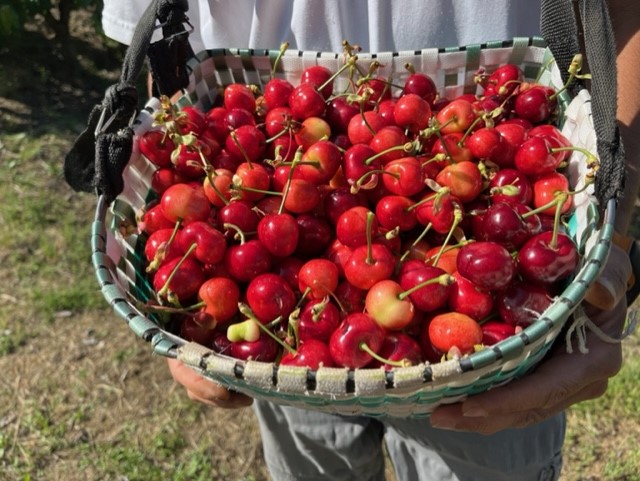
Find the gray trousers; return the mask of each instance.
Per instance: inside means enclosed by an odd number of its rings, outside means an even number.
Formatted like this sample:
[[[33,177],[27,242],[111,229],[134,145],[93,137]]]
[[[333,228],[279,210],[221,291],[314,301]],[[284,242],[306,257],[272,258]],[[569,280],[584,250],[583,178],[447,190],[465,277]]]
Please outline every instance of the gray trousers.
[[[471,481],[550,481],[558,479],[562,463],[561,453],[565,430],[565,415],[561,414],[539,424],[522,429],[506,430],[490,436],[434,429],[430,425],[428,419],[414,419],[353,417],[339,416],[277,405],[263,401],[254,401],[254,409],[259,421],[264,449],[264,456],[273,481],[384,481],[385,459],[383,448],[384,441],[398,481]]]

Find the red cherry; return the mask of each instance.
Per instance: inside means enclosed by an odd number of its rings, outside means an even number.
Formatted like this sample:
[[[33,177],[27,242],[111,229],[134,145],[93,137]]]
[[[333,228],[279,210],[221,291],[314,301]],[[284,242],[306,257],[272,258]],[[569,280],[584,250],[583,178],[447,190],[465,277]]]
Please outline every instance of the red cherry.
[[[409,156],[393,160],[387,163],[384,167],[384,173],[381,178],[386,189],[390,192],[394,194],[410,197],[422,191],[425,187],[424,180],[422,176],[422,166],[416,157]]]
[[[234,185],[234,190],[236,190],[239,197],[245,200],[254,201],[261,199],[270,186],[271,180],[270,174],[263,165],[255,163],[243,162],[237,168],[233,177]]]
[[[404,149],[407,138],[403,130],[394,125],[389,126],[385,126],[378,130],[369,143],[369,145],[376,154],[377,163],[384,165],[391,161],[406,156]]]
[[[235,229],[228,229],[224,224],[230,224],[242,232],[254,232],[257,228],[260,219],[257,213],[253,208],[253,203],[242,200],[234,200],[220,209],[217,218],[219,231],[226,232],[228,237],[234,237],[237,232]]]
[[[236,282],[226,277],[216,277],[205,280],[198,290],[198,296],[205,304],[204,311],[211,316],[212,324],[208,327],[212,328],[219,324],[223,324],[228,322],[235,316],[238,311],[238,303],[240,300],[240,290]]]
[[[562,156],[556,155],[552,150],[553,146],[550,140],[542,136],[531,137],[523,142],[516,152],[514,159],[515,167],[524,174],[531,176],[537,176],[553,172],[558,168],[562,160]]]
[[[240,282],[248,282],[260,274],[268,272],[271,267],[272,259],[269,253],[262,243],[256,239],[252,239],[241,244],[229,246],[227,249],[224,261],[225,268],[233,278]]]
[[[477,163],[468,161],[464,161],[452,164],[444,168],[440,172],[436,177],[436,182],[442,186],[449,187],[452,195],[456,197],[463,203],[469,202],[478,197],[483,187],[483,180],[479,169]]]
[[[275,214],[269,214],[265,216],[259,221],[257,229],[258,238],[270,253],[277,257],[285,257],[293,254],[298,244],[299,230],[296,220],[292,215],[285,213]]]
[[[337,365],[353,369],[362,368],[371,362],[373,358],[365,349],[369,349],[374,352],[378,352],[384,343],[385,332],[368,314],[362,313],[354,313],[345,317],[330,339],[329,346],[331,355]]]
[[[347,131],[349,139],[353,145],[362,143],[363,144],[369,144],[376,132],[386,125],[384,119],[377,111],[370,110],[365,112],[361,115],[357,115],[351,118],[349,122]]]
[[[277,357],[280,351],[279,346],[275,340],[266,334],[261,334],[258,340],[254,341],[243,341],[231,342],[229,346],[229,352],[232,357],[243,360],[251,360],[261,362],[273,362]]]
[[[472,151],[467,146],[466,141],[463,145],[463,138],[464,134],[460,132],[454,132],[442,136],[436,140],[432,147],[431,151],[434,156],[438,154],[445,156],[449,162],[457,163],[465,161],[473,161],[474,157]],[[443,167],[447,165],[444,161],[440,162],[431,162],[437,165],[443,164]]]
[[[167,133],[161,130],[149,130],[140,136],[138,142],[138,146],[141,154],[154,164],[160,167],[166,167],[171,165],[171,156],[172,152],[175,148],[175,144]]]
[[[352,253],[344,267],[344,273],[347,280],[356,287],[363,289],[369,289],[377,282],[390,277],[395,268],[396,259],[392,252],[384,245],[375,243],[370,246],[362,245],[354,248]]]
[[[472,103],[463,98],[456,98],[436,113],[436,119],[441,127],[439,131],[443,134],[447,134],[455,132],[465,132],[472,124],[476,117]]]
[[[338,284],[338,276],[339,278],[338,268],[334,263],[326,259],[318,258],[307,261],[301,268],[298,275],[299,287],[300,292],[304,292],[308,291],[308,299],[322,299],[333,292],[336,288]]]
[[[305,258],[310,258],[320,256],[330,244],[334,236],[333,231],[328,221],[322,217],[310,214],[299,214],[296,218],[299,230],[299,238],[295,254]]]
[[[570,190],[568,178],[564,174],[557,172],[552,172],[547,174],[537,177],[533,184],[533,207],[537,209],[547,205],[555,200],[560,201],[557,196],[560,195],[566,195],[566,199],[562,203],[560,213],[567,213],[572,207],[572,196],[567,195]],[[540,214],[553,217],[556,211],[556,206],[552,205],[540,212]]]
[[[434,103],[437,95],[437,88],[432,78],[423,73],[416,72],[409,75],[405,81],[403,89],[403,94],[414,94],[418,95],[425,100],[431,105]]]
[[[312,370],[316,370],[321,367],[333,367],[335,364],[331,356],[328,344],[316,339],[308,339],[299,345],[295,353],[288,352],[283,355],[279,363],[281,365],[285,365],[306,367]]]
[[[162,206],[162,210],[167,219],[175,223],[180,220],[185,224],[196,220],[205,221],[209,219],[211,212],[211,205],[202,188],[195,188],[191,185],[183,183],[171,185],[163,194],[160,201]]]
[[[325,99],[328,99],[333,94],[333,84],[329,81],[333,75],[331,71],[326,67],[318,65],[316,65],[305,68],[302,72],[299,83],[308,85],[317,89],[321,88],[320,92]]]
[[[422,350],[420,344],[412,337],[402,332],[388,332],[385,336],[383,344],[378,354],[382,358],[396,363],[400,362],[406,366],[412,366],[420,364],[423,360]],[[390,370],[394,368],[391,364],[382,362],[378,360],[374,359],[368,367],[373,368],[384,366],[384,370]]]
[[[528,177],[516,169],[510,168],[502,168],[490,180],[489,185],[492,203],[504,202],[512,204],[520,204],[529,205],[533,198],[533,190],[531,182]]]
[[[575,243],[567,234],[557,233],[555,237],[553,231],[544,231],[530,238],[520,249],[518,253],[518,271],[523,278],[534,283],[548,285],[568,277],[574,273],[579,261],[579,255]]]
[[[527,120],[535,124],[547,121],[557,105],[557,101],[550,96],[556,92],[554,90],[543,86],[535,85],[522,91],[515,97],[514,110],[517,116]]]
[[[328,297],[323,300],[313,300],[306,303],[300,313],[298,321],[298,335],[300,342],[306,342],[313,339],[324,342],[328,342],[332,334],[341,322],[340,312],[334,303],[330,302]]]
[[[465,245],[461,247],[457,257],[457,266],[460,274],[481,288],[487,290],[498,290],[506,288],[512,281],[516,273],[516,269],[515,264],[508,250],[498,243],[485,241],[477,241]]]
[[[270,79],[265,85],[263,94],[266,107],[269,111],[279,107],[284,107],[288,105],[288,99],[294,87],[290,82],[284,79],[275,77]]]
[[[336,237],[346,246],[354,248],[358,246],[366,244],[367,240],[367,221],[368,217],[371,212],[369,208],[364,206],[357,206],[349,209],[340,215],[336,227]],[[378,227],[377,221],[374,217],[371,230],[376,231]]]
[[[336,97],[327,104],[324,117],[331,127],[332,132],[337,133],[347,133],[348,124],[352,117],[360,113],[357,105],[348,103],[344,97]]]
[[[482,331],[483,333],[482,344],[486,346],[491,346],[514,335],[516,331],[515,326],[497,321],[488,321],[482,324]]]
[[[483,337],[482,329],[478,322],[464,314],[452,312],[435,315],[429,323],[429,337],[432,344],[439,352],[447,353],[453,348],[457,348],[462,355],[472,353],[476,345],[481,344]]]
[[[462,313],[467,315],[478,321],[482,320],[490,314],[494,305],[493,297],[491,292],[480,289],[473,283],[464,277],[458,272],[453,274],[455,281],[451,288],[448,303],[449,308],[453,311]]]
[[[161,229],[170,229],[173,231],[175,224],[165,217],[164,213],[163,213],[161,204],[157,203],[158,204],[148,207],[138,222],[138,229],[142,232],[149,234]]]
[[[428,265],[421,261],[417,260],[410,260],[405,262],[401,268],[398,276],[401,287],[406,291],[412,290],[409,297],[418,310],[425,312],[433,312],[445,306],[449,297],[451,289],[451,282],[447,281],[443,276],[447,273],[441,268]]]
[[[317,91],[313,85],[309,84],[299,84],[294,88],[289,97],[289,106],[295,119],[302,120],[311,117],[322,117],[326,107],[325,100],[321,93]]]
[[[231,156],[244,162],[254,163],[263,160],[266,147],[266,140],[264,135],[260,129],[254,125],[243,125],[230,132],[225,141],[225,150]]]
[[[431,116],[431,109],[428,101],[419,95],[411,93],[404,93],[396,102],[394,110],[394,118],[395,122],[400,128],[409,130],[409,132],[416,133],[428,127]]]
[[[188,258],[176,257],[162,264],[158,269],[153,277],[153,285],[154,289],[159,296],[169,298],[174,296],[179,304],[184,305],[197,296],[200,287],[204,281],[204,273],[201,264],[189,257]]]
[[[238,83],[233,83],[225,87],[223,94],[224,107],[228,110],[235,108],[239,108],[244,109],[250,112],[255,112],[256,106],[255,96],[251,90],[247,85]]]
[[[226,240],[223,234],[218,230],[208,223],[203,221],[195,221],[186,225],[177,235],[176,240],[185,253],[193,244],[197,245],[192,254],[203,264],[217,264],[223,260],[226,250]]]
[[[182,257],[185,252],[182,248],[179,243],[173,241],[170,243],[168,242],[174,238],[175,230],[173,227],[169,227],[159,229],[151,233],[148,238],[145,245],[144,253],[147,260],[150,264],[150,269],[155,269],[161,263],[178,257]]]
[[[504,246],[511,251],[518,249],[532,234],[528,223],[513,205],[506,203],[496,203],[489,206],[483,216],[482,222],[483,240],[495,242]]]
[[[397,228],[402,232],[411,231],[417,224],[415,210],[410,208],[414,203],[412,199],[406,196],[394,195],[389,195],[382,198],[375,206],[375,212],[379,225],[384,228],[390,230]]]
[[[496,305],[497,311],[502,321],[508,325],[513,326],[521,326],[525,327],[539,319],[541,315],[553,302],[553,297],[549,291],[545,286],[533,284],[527,282],[519,281],[514,283],[506,289],[498,293],[496,297]]]
[[[285,323],[296,305],[296,297],[294,292],[286,281],[281,277],[273,273],[264,273],[257,276],[249,282],[246,291],[247,303],[258,320],[264,323],[271,322],[280,316]]]
[[[381,168],[381,163],[380,159],[374,157],[376,153],[369,144],[358,143],[350,146],[344,154],[342,164],[342,168],[345,178],[350,184],[354,183],[369,171],[373,170],[377,170]],[[377,176],[369,178],[375,183]]]
[[[302,178],[316,185],[324,184],[330,181],[334,176],[338,170],[341,164],[342,156],[340,151],[334,143],[328,140],[319,140],[311,145],[303,154],[301,160],[301,164],[296,165],[297,174]]]

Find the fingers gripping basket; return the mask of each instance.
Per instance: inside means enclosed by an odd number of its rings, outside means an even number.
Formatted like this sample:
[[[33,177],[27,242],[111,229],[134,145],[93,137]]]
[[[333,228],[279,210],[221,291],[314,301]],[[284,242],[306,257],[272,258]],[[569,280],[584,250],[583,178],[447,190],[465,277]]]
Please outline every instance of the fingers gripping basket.
[[[124,191],[109,205],[103,196],[99,198],[92,235],[93,263],[104,296],[135,334],[150,343],[156,354],[177,358],[217,383],[255,398],[332,413],[378,416],[424,417],[440,403],[452,403],[524,375],[545,356],[598,274],[608,254],[613,232],[614,202],[609,202],[601,219],[591,187],[575,197],[576,209],[569,222],[569,228],[582,254],[582,265],[573,280],[536,322],[504,341],[463,358],[384,371],[379,369],[320,368],[316,370],[234,359],[172,334],[155,318],[137,309],[138,301],[145,302],[153,295],[144,274],[143,238],[121,227],[135,225],[135,215],[150,197],[150,181],[154,166],[141,156],[134,142],[134,151],[124,173]],[[559,87],[562,83],[561,76],[549,51],[540,39],[516,39],[512,42],[443,50],[429,49],[418,52],[406,52],[360,56],[359,61],[366,67],[374,56],[382,65],[380,74],[402,81],[407,61],[433,78],[441,94],[451,97],[466,92],[476,92],[473,75],[481,66],[490,72],[501,64],[514,63],[522,67],[528,79]],[[221,87],[235,81],[262,86],[268,80],[278,51],[215,50],[202,52],[190,62],[190,84],[184,96],[176,102],[180,106],[193,104],[206,110],[211,107]],[[563,97],[562,132],[575,144],[596,153],[596,140],[591,117],[589,92],[582,90],[573,98]],[[318,63],[336,72],[342,64],[342,55],[289,51],[279,61],[277,74],[295,83],[304,68]],[[579,188],[587,168],[584,155],[574,151],[568,170],[573,187]],[[158,99],[151,99],[135,121],[136,137],[151,128],[153,111],[159,107]]]

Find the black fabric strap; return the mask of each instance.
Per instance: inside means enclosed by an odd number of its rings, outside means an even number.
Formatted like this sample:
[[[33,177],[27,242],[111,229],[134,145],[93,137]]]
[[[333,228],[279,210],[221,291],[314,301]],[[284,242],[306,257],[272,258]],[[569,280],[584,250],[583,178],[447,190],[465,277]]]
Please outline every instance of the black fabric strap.
[[[596,178],[595,193],[602,211],[610,198],[619,200],[624,189],[625,156],[616,116],[617,106],[616,45],[606,0],[542,0],[541,15],[541,32],[559,66],[565,81],[568,75],[567,69],[574,55],[582,50],[580,45],[584,45],[584,53],[592,78],[589,84],[593,121],[597,139],[600,168]]]
[[[193,53],[188,43],[188,34],[184,26],[187,21],[188,0],[154,0],[148,6],[138,24],[124,58],[121,75],[118,83],[107,89],[101,104],[95,106],[90,114],[87,127],[78,137],[65,157],[64,173],[66,182],[76,191],[93,192],[105,196],[109,203],[123,190],[122,173],[129,159],[133,148],[133,131],[130,126],[138,111],[138,95],[136,84],[146,60],[158,19],[166,37],[156,43],[164,45],[159,50],[173,53],[154,63],[157,68],[173,74],[162,73],[168,80],[164,87],[174,89],[166,93],[172,93],[187,86],[186,61]]]

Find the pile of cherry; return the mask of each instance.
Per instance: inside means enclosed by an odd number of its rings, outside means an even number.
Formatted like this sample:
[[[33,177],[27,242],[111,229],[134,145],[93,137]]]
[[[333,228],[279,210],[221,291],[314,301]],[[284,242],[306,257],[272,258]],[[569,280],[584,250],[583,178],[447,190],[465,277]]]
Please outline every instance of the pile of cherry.
[[[263,88],[237,83],[221,88],[217,104],[205,113],[193,107],[176,108],[165,98],[155,116],[154,128],[139,137],[140,152],[157,167],[151,181],[158,198],[144,207],[138,218],[138,230],[145,240],[146,272],[157,296],[145,308],[167,317],[181,336],[236,358],[305,366],[381,367],[390,368],[463,356],[507,338],[538,319],[579,265],[579,252],[563,228],[563,218],[573,209],[572,192],[563,170],[574,147],[554,125],[558,91],[534,82],[525,82],[520,67],[508,64],[491,73],[478,72],[476,78],[483,94],[440,98],[431,77],[411,71],[403,84],[352,68],[347,91],[336,91],[336,73],[318,65],[305,70],[297,84],[273,77]]]

